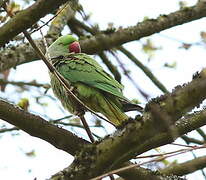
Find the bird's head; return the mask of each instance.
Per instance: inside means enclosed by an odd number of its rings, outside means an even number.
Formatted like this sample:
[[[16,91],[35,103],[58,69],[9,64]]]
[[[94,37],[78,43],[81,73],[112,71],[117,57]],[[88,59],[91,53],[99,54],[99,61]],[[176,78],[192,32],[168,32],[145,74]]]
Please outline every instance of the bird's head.
[[[81,51],[80,45],[77,39],[71,35],[65,35],[58,38],[58,39],[49,46],[48,51],[50,57],[56,57],[64,55],[68,55],[70,53],[80,53]]]

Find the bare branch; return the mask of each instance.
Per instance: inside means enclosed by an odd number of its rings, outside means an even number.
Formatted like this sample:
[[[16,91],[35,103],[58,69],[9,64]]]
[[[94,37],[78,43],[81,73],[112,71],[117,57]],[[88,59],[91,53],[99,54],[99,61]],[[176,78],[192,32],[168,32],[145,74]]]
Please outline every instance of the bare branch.
[[[131,121],[122,131],[120,130],[111,137],[105,139],[95,146],[83,150],[69,168],[65,169],[63,174],[66,179],[88,179],[97,176],[103,172],[107,172],[119,167],[123,163],[131,159],[135,156],[154,148],[173,142],[176,138],[180,137],[184,134],[196,129],[206,124],[205,117],[206,119],[206,110],[205,110],[189,115],[175,123],[180,117],[193,108],[201,103],[206,96],[206,69],[203,69],[201,73],[196,76],[193,81],[182,87],[176,88],[172,93],[153,100],[149,106],[152,106],[153,103],[156,103],[155,109],[159,103],[162,116],[156,116],[160,114],[150,114],[150,107],[143,115],[143,125],[138,121]],[[168,119],[166,115],[164,117],[165,111],[173,121],[166,125],[170,126],[165,128],[165,124],[161,122],[162,117]],[[86,173],[89,167],[90,173]],[[83,162],[92,162],[86,164]],[[90,156],[86,156],[89,152]]]
[[[88,142],[78,137],[72,133],[64,129],[58,127],[50,123],[39,116],[29,113],[1,99],[0,100],[0,119],[1,119],[17,127],[31,135],[42,139],[48,142],[53,145],[57,148],[61,149],[73,155],[83,147],[81,146],[88,143]]]
[[[186,136],[187,135],[183,135],[181,138],[188,144],[192,143],[199,144],[199,145],[204,144],[204,142],[200,140]]]
[[[9,131],[21,130],[19,128],[15,127],[11,128],[4,128],[0,129],[0,133],[11,132]]]
[[[83,125],[86,131],[88,136],[89,136],[90,141],[93,143],[95,142],[95,140],[89,127],[84,116],[85,115],[79,115],[79,119],[80,118]]]
[[[175,124],[168,124],[169,128],[165,128],[164,123],[160,123],[157,117],[150,117],[149,112],[143,114],[144,121],[143,125],[140,125],[139,121],[134,121],[128,124],[122,131],[118,131],[113,137],[107,138],[96,146],[95,148],[92,146],[86,150],[84,149],[81,153],[69,168],[64,170],[64,175],[69,179],[88,179],[96,176],[103,172],[109,171],[116,168],[121,164],[137,155],[147,151],[153,148],[173,142],[176,138],[180,137],[184,134],[196,129],[206,124],[205,117],[206,119],[206,110],[202,110],[204,111],[197,112],[184,118],[180,120]],[[171,94],[158,99],[152,101],[158,103],[161,107],[162,112],[166,111],[170,116],[173,121],[173,123],[179,119],[184,113],[191,110],[194,106],[199,104],[206,96],[205,90],[206,86],[206,69],[203,69],[201,73],[191,82],[181,88],[180,87],[174,90]],[[84,164],[85,160],[86,162],[90,162],[93,164]],[[89,168],[90,172],[89,174],[85,172]],[[90,156],[85,156],[88,152]],[[159,117],[160,119],[163,117]]]
[[[103,62],[114,76],[115,79],[119,82],[121,82],[121,75],[117,68],[117,66],[116,68],[108,58],[105,53],[106,52],[101,52],[98,54],[100,58],[101,58]]]
[[[206,97],[206,93],[204,89],[206,85],[206,68],[196,75],[192,81],[182,86],[178,86],[174,89],[172,93],[163,95],[153,101],[149,102],[146,106],[146,111],[150,109],[150,105],[156,104],[158,101],[158,105],[159,103],[161,109],[165,111],[171,118],[174,123],[176,121],[186,113],[190,111],[197,106],[199,106]]]
[[[180,175],[180,176],[188,174],[198,170],[202,169],[206,167],[206,156],[201,156],[203,157],[199,157],[195,159],[187,161],[187,162],[176,164],[174,164],[166,168],[160,170],[160,172],[167,175],[172,174],[176,175]]]
[[[108,34],[101,33],[97,35],[85,40],[81,40],[80,42],[83,52],[90,54],[98,53],[104,50],[109,49],[113,47],[119,46],[127,42],[137,40],[141,38],[161,31],[182,24],[187,23],[191,21],[199,19],[206,16],[206,2],[200,2],[195,6],[186,8],[182,10],[177,11],[167,15],[163,15],[156,19],[149,19],[137,24],[136,26],[132,26],[124,29],[120,29],[114,33]],[[17,47],[13,47],[13,49],[7,49],[0,52],[1,56],[0,57],[0,72],[20,64],[36,60],[39,58],[34,52],[32,48],[30,48],[28,44],[22,44]],[[41,41],[38,40],[34,42],[39,45]],[[50,44],[52,43],[51,39],[47,38]],[[42,46],[41,48],[44,53],[44,49]]]
[[[46,89],[49,89],[50,87],[50,85],[48,84],[44,84],[38,83],[34,81],[29,82],[19,81],[10,81],[2,79],[0,79],[0,85],[5,85],[9,84],[22,87],[23,86],[31,86],[38,87],[42,87]]]
[[[90,148],[84,149],[70,167],[64,169],[61,176],[67,179],[88,179],[94,177],[98,175],[102,172],[107,172],[114,169],[119,168],[121,163],[128,160],[132,158],[136,155],[140,154],[149,150],[172,142],[178,137],[184,134],[196,129],[206,124],[205,117],[206,119],[206,111],[204,110],[189,116],[189,117],[183,119],[169,130],[161,132],[154,127],[156,125],[149,123],[145,122],[141,128],[138,122],[134,122],[127,125],[124,130],[116,132],[113,137],[106,138],[94,147],[92,145]],[[176,132],[176,137],[171,137],[171,134],[175,134],[176,131],[178,134]],[[91,173],[86,173],[89,167]],[[85,155],[89,153],[90,157]],[[86,164],[83,162],[92,162]]]
[[[118,49],[123,53],[134,63],[146,74],[149,79],[150,77],[150,79],[162,92],[167,93],[168,93],[168,91],[164,85],[158,80],[150,70],[150,69],[142,64],[133,54],[122,46],[120,46],[116,48]]]
[[[117,174],[123,178],[125,178],[121,180],[128,180],[126,179],[133,180],[137,180],[138,177],[138,180],[162,180],[164,177],[164,180],[170,180],[168,177],[168,179],[161,174],[159,174],[156,172],[152,171],[152,170],[140,167],[134,167],[134,168],[126,170],[127,171],[123,171],[118,173]],[[127,166],[132,164],[130,163],[125,163],[120,167],[125,167]]]
[[[204,131],[200,128],[198,128],[197,131],[201,137],[202,137],[205,142],[206,140],[206,135]]]
[[[2,46],[17,35],[22,32],[29,28],[38,21],[38,20],[59,7],[59,6],[68,1],[69,0],[58,0],[60,1],[52,0],[49,1],[45,0],[38,0],[32,5],[26,9],[19,12],[15,17],[11,19],[5,24],[1,27],[0,28],[0,47]]]
[[[137,24],[136,26],[132,26],[128,28],[122,29],[120,29],[115,32],[110,34],[106,34],[102,33],[85,40],[83,40],[80,42],[82,49],[82,51],[91,54],[97,53],[110,48],[118,46],[131,41],[138,40],[143,37],[148,36],[166,29],[189,22],[199,19],[206,16],[206,3],[205,1],[203,2],[199,2],[196,6],[188,7],[178,11],[171,13],[167,15],[162,15],[160,16],[156,19],[149,19]]]

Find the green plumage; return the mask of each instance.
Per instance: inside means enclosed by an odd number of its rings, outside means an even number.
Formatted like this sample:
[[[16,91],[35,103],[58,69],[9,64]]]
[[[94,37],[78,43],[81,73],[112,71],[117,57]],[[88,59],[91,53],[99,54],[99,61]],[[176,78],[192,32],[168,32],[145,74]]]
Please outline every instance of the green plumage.
[[[52,61],[58,72],[62,74],[65,79],[69,82],[74,89],[75,94],[83,103],[96,112],[99,112],[106,116],[108,120],[112,122],[113,124],[118,125],[123,121],[128,119],[128,117],[123,111],[123,107],[122,102],[129,102],[123,95],[121,91],[123,88],[123,86],[113,79],[109,74],[105,72],[99,64],[93,59],[89,56],[83,53],[70,53],[68,49],[68,45],[77,40],[71,40],[72,35],[67,35],[61,37],[56,41],[49,47],[49,51],[50,56],[53,60]],[[51,81],[51,85],[53,90],[55,94],[60,100],[65,108],[73,114],[77,114],[78,110],[74,103],[66,91],[54,75],[50,73]],[[64,41],[61,40],[62,37]],[[68,44],[66,40],[68,40]]]

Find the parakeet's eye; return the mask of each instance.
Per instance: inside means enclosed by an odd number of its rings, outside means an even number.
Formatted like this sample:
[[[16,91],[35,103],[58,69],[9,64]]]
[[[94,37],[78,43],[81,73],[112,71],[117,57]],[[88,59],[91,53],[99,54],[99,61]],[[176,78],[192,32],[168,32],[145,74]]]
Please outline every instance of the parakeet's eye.
[[[76,41],[72,43],[69,45],[69,52],[72,53],[70,52],[79,53],[81,52],[81,50],[79,42]]]

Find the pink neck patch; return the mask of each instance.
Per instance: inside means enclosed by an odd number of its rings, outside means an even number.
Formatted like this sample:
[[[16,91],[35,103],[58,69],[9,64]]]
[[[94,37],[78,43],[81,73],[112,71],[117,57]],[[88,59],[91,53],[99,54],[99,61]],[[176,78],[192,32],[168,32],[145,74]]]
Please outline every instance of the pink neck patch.
[[[69,45],[69,52],[72,53],[72,52],[76,53],[80,53],[81,52],[81,48],[79,42],[75,42],[77,41],[74,42]]]

